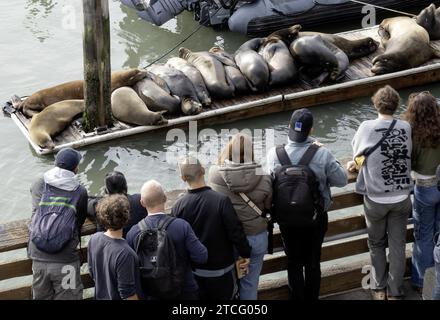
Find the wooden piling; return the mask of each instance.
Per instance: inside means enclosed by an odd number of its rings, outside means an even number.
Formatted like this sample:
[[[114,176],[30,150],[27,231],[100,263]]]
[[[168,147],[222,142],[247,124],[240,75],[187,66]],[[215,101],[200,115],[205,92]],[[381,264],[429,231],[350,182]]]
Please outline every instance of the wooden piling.
[[[108,0],[83,0],[84,24],[83,42],[84,54],[84,92],[86,109],[84,113],[84,122],[83,127],[86,132],[97,131],[104,131],[112,123],[111,110],[111,75],[110,52],[110,34],[109,11]]]

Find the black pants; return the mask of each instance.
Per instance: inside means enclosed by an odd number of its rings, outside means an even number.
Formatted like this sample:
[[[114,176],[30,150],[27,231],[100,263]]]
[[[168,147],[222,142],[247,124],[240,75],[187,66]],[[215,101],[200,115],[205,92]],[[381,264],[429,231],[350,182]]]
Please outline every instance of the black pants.
[[[316,226],[305,228],[301,228],[280,226],[280,229],[283,241],[284,249],[288,259],[288,280],[289,284],[290,298],[296,300],[317,300],[319,295],[321,276],[320,262],[321,258],[321,249],[323,241],[328,225],[328,216],[326,212],[318,220]]]
[[[211,277],[213,278],[194,276],[197,282],[199,287],[199,295],[201,300],[209,301],[220,300],[232,300],[236,296],[237,292],[237,280],[235,274],[235,268],[227,273],[220,277]]]

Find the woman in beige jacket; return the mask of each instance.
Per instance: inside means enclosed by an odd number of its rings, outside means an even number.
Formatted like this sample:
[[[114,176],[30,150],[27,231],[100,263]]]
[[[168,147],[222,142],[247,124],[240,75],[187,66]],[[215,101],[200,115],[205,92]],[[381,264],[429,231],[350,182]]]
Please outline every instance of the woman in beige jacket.
[[[222,152],[219,158],[218,165],[213,165],[209,171],[209,184],[212,189],[228,196],[231,200],[237,214],[242,223],[249,242],[252,248],[248,274],[240,280],[240,300],[256,300],[259,278],[263,263],[264,254],[267,252],[268,241],[267,228],[267,222],[266,218],[262,217],[258,210],[270,209],[272,200],[272,182],[271,177],[265,174],[262,169],[261,165],[254,162],[254,156],[252,138],[246,135],[240,133],[233,136],[231,140]],[[259,208],[258,209],[252,208],[253,203]],[[252,203],[246,203],[247,197]]]

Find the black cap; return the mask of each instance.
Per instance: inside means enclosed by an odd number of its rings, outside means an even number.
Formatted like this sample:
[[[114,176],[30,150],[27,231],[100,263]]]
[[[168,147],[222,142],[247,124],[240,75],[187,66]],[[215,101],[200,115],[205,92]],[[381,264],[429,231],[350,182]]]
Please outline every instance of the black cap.
[[[308,109],[304,108],[293,112],[290,122],[289,137],[290,140],[296,142],[305,142],[313,126],[313,115]]]
[[[60,168],[72,171],[77,167],[82,157],[80,153],[77,151],[71,148],[62,148],[57,154],[55,158],[55,165]]]
[[[111,194],[126,194],[127,192],[127,182],[125,177],[123,173],[116,171],[112,171],[107,174],[105,180],[106,189],[106,193]]]

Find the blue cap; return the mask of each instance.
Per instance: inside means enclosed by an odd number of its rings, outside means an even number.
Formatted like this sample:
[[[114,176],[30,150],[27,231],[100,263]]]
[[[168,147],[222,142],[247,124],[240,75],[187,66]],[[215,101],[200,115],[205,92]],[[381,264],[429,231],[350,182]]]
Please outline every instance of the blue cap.
[[[71,148],[62,148],[57,154],[55,158],[55,165],[60,168],[72,171],[77,167],[79,163],[82,158],[81,154],[77,151]]]

